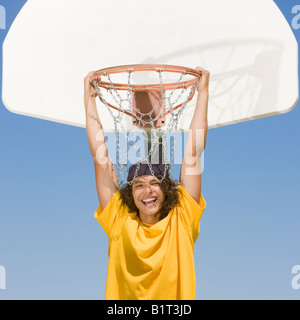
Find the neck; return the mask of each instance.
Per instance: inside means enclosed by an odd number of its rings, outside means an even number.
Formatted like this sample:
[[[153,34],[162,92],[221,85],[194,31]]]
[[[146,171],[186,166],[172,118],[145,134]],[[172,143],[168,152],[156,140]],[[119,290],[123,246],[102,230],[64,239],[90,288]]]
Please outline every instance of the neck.
[[[142,222],[149,224],[154,224],[160,221],[160,217],[161,215],[160,213],[152,215],[147,215],[140,211],[139,213],[139,217]]]

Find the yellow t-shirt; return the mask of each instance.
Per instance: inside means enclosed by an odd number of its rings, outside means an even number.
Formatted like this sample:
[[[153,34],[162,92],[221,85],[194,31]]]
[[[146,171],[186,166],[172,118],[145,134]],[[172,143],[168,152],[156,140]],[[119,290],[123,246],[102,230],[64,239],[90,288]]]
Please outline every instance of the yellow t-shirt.
[[[138,217],[136,213],[130,213],[128,207],[122,204],[119,191],[116,192],[104,210],[99,206],[94,216],[101,225],[109,238],[109,258],[105,299],[110,300],[191,300],[195,299],[196,287],[194,261],[194,246],[200,231],[200,220],[206,206],[206,202],[201,194],[199,205],[180,184],[178,188],[183,192],[180,202],[165,218],[153,225],[143,223]]]

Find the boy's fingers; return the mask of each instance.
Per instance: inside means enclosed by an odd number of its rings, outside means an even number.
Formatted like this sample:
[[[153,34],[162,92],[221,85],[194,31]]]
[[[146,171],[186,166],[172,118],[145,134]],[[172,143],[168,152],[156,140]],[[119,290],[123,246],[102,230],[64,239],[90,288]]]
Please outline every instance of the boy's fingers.
[[[84,80],[87,82],[87,81],[90,82],[91,82],[91,78],[94,73],[94,71],[92,71],[88,73]]]
[[[200,67],[196,67],[195,69],[205,75],[209,75],[210,73],[210,72]]]

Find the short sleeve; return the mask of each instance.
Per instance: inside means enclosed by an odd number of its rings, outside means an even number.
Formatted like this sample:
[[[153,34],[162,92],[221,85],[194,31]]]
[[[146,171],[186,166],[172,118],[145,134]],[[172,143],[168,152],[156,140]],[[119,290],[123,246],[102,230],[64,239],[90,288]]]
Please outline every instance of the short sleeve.
[[[122,224],[124,221],[124,219],[127,215],[128,210],[126,206],[122,204],[122,200],[120,197],[120,191],[118,190],[113,196],[109,202],[106,206],[104,210],[102,208],[100,204],[95,213],[94,216],[100,224],[109,238],[113,237],[118,236],[121,230]]]
[[[202,194],[201,195],[199,202],[197,203],[194,199],[186,190],[182,185],[178,185],[178,189],[181,191],[182,195],[180,202],[179,209],[180,207],[180,214],[183,221],[187,227],[192,233],[193,239],[195,243],[197,239],[200,231],[200,221],[204,211],[206,207],[206,202]]]

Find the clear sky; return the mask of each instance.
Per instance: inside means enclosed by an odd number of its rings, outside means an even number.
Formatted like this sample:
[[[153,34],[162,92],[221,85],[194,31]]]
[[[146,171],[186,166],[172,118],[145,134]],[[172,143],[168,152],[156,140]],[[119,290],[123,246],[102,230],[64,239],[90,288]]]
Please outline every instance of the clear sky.
[[[0,299],[104,299],[108,257],[107,238],[104,232],[93,217],[98,201],[95,184],[93,163],[84,129],[26,117],[10,113],[0,102],[0,264],[6,269],[6,290],[0,290]],[[299,103],[290,113],[210,130],[208,136],[203,177],[203,193],[208,205],[201,222],[201,232],[195,247],[195,261],[197,285],[197,299],[300,299],[300,290],[292,289],[292,267],[300,264],[300,211],[299,206],[300,184],[300,108]],[[0,39],[2,43],[13,20],[26,0],[1,0],[0,4],[6,8],[6,30],[0,30]],[[275,0],[291,26],[294,15],[291,9],[299,3],[293,0]],[[296,38],[300,40],[300,29],[293,29]]]

